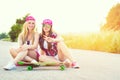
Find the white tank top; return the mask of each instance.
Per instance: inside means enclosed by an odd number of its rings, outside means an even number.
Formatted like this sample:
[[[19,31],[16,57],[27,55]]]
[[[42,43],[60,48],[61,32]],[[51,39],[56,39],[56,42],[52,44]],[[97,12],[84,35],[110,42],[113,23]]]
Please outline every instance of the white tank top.
[[[44,44],[43,45],[45,49],[48,49],[48,44],[46,40],[44,40]]]
[[[26,41],[25,44],[30,45],[32,45],[32,40],[28,41]]]

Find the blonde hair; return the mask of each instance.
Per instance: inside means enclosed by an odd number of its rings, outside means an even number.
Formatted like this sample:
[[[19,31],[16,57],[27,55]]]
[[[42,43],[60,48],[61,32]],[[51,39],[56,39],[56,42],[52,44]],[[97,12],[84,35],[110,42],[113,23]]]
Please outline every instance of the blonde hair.
[[[26,21],[23,25],[21,35],[22,35],[22,39],[23,45],[27,39],[28,35],[28,27],[27,29],[28,25],[28,22]],[[32,45],[34,41],[34,35],[37,30],[36,27],[36,25],[35,25],[33,30],[32,31],[32,35],[33,33],[32,38]]]

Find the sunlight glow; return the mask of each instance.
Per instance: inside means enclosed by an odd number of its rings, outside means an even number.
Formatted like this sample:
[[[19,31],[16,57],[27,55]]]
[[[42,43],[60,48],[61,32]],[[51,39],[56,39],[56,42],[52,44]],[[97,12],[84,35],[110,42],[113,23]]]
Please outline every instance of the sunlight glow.
[[[54,26],[53,26],[55,30],[62,33],[71,32],[95,32],[99,31],[100,27],[100,25],[104,23],[105,21],[105,17],[106,17],[108,12],[112,6],[119,2],[120,2],[119,0],[108,0],[110,1],[102,0],[66,0],[19,0],[21,1],[15,0],[3,0],[0,4],[1,15],[0,16],[1,20],[0,27],[3,27],[0,29],[0,33],[2,32],[6,32],[10,31],[10,27],[14,24],[17,18],[20,18],[24,16],[28,13],[30,13],[36,18],[38,30],[40,30],[41,26],[41,23],[43,19],[48,18],[52,19],[53,21]],[[3,8],[4,6],[4,10]]]

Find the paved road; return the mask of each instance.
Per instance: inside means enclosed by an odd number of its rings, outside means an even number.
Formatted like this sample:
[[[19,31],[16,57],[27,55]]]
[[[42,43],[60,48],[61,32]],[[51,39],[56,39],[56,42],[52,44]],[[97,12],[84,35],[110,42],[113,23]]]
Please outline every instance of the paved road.
[[[8,63],[11,58],[10,54],[9,53],[9,48],[13,46],[15,47],[18,45],[15,43],[0,41],[0,54],[1,52],[0,61],[0,80],[120,80],[120,54],[114,54],[102,52],[90,51],[82,50],[70,49],[70,52],[71,50],[73,56],[78,62],[81,68],[79,69],[68,69],[64,71],[56,70],[45,70],[27,71],[22,71],[23,68],[22,67],[18,67],[17,70],[7,71],[3,70],[3,68],[2,67]]]

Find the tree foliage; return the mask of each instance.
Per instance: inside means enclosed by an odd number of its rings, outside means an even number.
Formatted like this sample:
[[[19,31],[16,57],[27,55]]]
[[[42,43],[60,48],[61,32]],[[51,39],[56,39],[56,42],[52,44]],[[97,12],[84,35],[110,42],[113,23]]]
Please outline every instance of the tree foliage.
[[[101,27],[101,31],[116,31],[120,30],[120,3],[117,4],[111,8],[106,18],[106,23]]]
[[[11,27],[11,31],[7,34],[9,34],[10,38],[13,42],[16,41],[17,38],[20,32],[21,32],[22,24],[15,24]]]
[[[11,41],[13,41],[13,42],[17,40],[18,36],[22,29],[22,27],[25,21],[25,18],[30,14],[25,15],[21,20],[21,18],[17,19],[16,18],[16,23],[13,25],[12,25],[11,29],[8,34],[9,34]]]
[[[1,33],[0,35],[0,39],[7,38],[8,37],[7,33]]]

